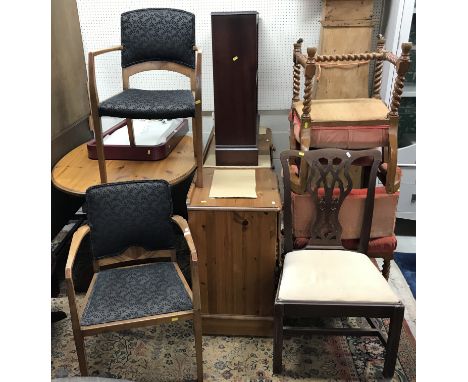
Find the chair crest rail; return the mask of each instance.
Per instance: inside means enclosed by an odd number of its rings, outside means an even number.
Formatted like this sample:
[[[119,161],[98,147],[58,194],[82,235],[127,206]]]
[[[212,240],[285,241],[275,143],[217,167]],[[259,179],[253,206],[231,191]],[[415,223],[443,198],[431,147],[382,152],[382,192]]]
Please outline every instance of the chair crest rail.
[[[316,55],[313,62],[308,61],[308,56],[300,52],[295,50],[294,54],[294,58],[295,66],[298,64],[304,68],[308,65],[316,65],[323,62],[353,61],[372,60],[383,60],[388,62],[396,66],[401,58],[397,56],[393,53],[384,50],[380,52],[356,53],[352,54],[332,55]]]

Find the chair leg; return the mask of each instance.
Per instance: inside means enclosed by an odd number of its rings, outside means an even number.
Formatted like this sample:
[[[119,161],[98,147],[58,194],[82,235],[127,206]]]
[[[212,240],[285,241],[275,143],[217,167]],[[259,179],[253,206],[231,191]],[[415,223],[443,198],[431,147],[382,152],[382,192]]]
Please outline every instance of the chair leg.
[[[196,116],[192,118],[192,131],[194,150],[194,155],[196,163],[197,168],[196,169],[196,182],[195,180],[196,187],[201,188],[203,187],[203,154],[202,120],[201,112],[196,114]]]
[[[133,120],[131,119],[126,119],[128,133],[130,146],[133,147],[135,147],[136,143],[135,144],[135,139],[133,125]]]
[[[283,369],[282,364],[283,339],[283,305],[275,303],[274,310],[274,327],[273,350],[273,374],[281,374]]]
[[[382,274],[387,281],[388,281],[389,277],[390,270],[391,264],[391,260],[389,259],[384,259],[383,261]]]
[[[77,354],[79,365],[80,372],[81,376],[86,376],[88,375],[88,371],[86,357],[85,349],[84,338],[82,334],[79,330],[73,329],[73,332]]]
[[[390,119],[389,137],[388,154],[388,164],[386,178],[386,191],[388,194],[392,194],[399,190],[399,184],[395,184],[396,173],[397,163],[397,148],[398,120],[398,116],[391,116]]]
[[[86,359],[84,337],[82,333],[80,328],[80,324],[78,316],[76,303],[74,291],[75,290],[72,278],[70,277],[66,277],[67,291],[68,298],[70,311],[70,316],[77,355],[79,364],[80,372],[82,376],[87,376],[88,372]]]
[[[290,121],[290,142],[290,149],[293,150],[297,149],[297,142],[294,133],[294,121]],[[291,111],[292,115],[293,115],[294,111]]]
[[[92,118],[93,122],[94,132],[96,143],[98,162],[101,183],[107,183],[107,174],[105,158],[104,150],[103,146],[102,127],[101,123],[100,116],[92,113]]]
[[[197,378],[198,382],[203,382],[203,367],[202,344],[202,330],[201,315],[199,310],[194,313],[194,324],[195,346],[196,355],[197,371]]]
[[[398,353],[399,344],[401,332],[402,324],[404,317],[404,306],[399,306],[395,308],[395,309],[390,320],[389,332],[386,350],[386,354],[384,363],[383,374],[384,378],[392,378],[394,374],[395,367]]]

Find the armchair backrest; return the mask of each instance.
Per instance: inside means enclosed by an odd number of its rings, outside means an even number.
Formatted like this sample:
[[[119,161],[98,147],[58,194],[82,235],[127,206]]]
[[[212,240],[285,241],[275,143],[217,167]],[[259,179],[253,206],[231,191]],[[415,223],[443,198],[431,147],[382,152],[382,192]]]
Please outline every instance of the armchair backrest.
[[[368,247],[372,222],[377,170],[381,160],[381,153],[377,150],[370,150],[350,151],[330,148],[303,152],[296,150],[283,151],[280,157],[283,171],[284,191],[284,232],[285,236],[284,247],[285,254],[293,250],[293,239],[290,166],[297,158],[307,161],[307,190],[312,196],[316,209],[316,219],[311,222],[309,243],[305,249],[344,249],[341,243],[341,236],[342,228],[339,222],[339,214],[343,201],[349,194],[354,186],[350,173],[351,165],[359,159],[366,158],[372,162],[368,183],[365,205],[358,251],[366,254]]]
[[[391,103],[389,107],[391,115],[397,116],[402,92],[403,92],[405,75],[409,68],[410,62],[410,52],[412,45],[410,42],[402,43],[400,57],[384,49],[385,41],[383,36],[379,34],[377,44],[377,50],[373,52],[327,55],[317,55],[317,48],[307,48],[307,55],[302,53],[302,46],[303,40],[299,39],[293,46],[293,103],[299,101],[299,93],[301,85],[301,66],[304,70],[304,75],[305,79],[304,88],[304,111],[302,119],[310,122],[310,117],[309,113],[310,109],[313,91],[313,77],[317,80],[320,75],[321,68],[366,64],[371,60],[375,60],[375,68],[373,86],[373,98],[380,98],[380,94],[382,82],[384,60],[395,66],[397,76],[393,84],[392,97]],[[367,87],[367,80],[364,85]]]
[[[94,258],[97,260],[109,257],[117,256],[130,247],[142,247],[148,251],[167,249],[173,249],[175,237],[171,221],[172,211],[172,201],[169,183],[163,180],[154,180],[150,181],[135,181],[104,184],[91,187],[86,191],[86,198],[88,223],[90,230],[91,247]]]
[[[195,52],[193,48],[195,44],[195,15],[185,11],[173,9],[157,8],[148,8],[126,12],[121,15],[121,42],[123,46],[122,53],[122,67],[125,68],[138,64],[150,61],[159,61],[172,62],[195,69]]]

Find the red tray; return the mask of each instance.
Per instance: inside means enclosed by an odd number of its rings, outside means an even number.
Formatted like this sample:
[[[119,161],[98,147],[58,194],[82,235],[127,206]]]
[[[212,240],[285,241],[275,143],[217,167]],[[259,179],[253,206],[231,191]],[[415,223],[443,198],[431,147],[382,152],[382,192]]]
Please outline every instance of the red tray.
[[[167,138],[166,142],[152,146],[138,146],[132,147],[129,145],[104,145],[104,150],[105,158],[111,160],[127,160],[156,161],[161,160],[167,157],[180,141],[188,132],[188,123],[186,119],[185,118]],[[88,158],[95,160],[98,160],[97,155],[96,140],[93,139],[87,143]],[[103,134],[103,138],[119,129],[127,126],[126,121],[122,121],[122,122],[112,127]]]

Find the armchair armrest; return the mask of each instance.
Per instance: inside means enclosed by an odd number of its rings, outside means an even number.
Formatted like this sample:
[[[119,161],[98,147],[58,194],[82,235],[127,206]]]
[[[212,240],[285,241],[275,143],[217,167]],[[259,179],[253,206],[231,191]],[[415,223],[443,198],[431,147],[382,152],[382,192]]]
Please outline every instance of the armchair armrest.
[[[90,227],[87,225],[83,225],[75,232],[73,236],[65,269],[65,280],[67,287],[67,294],[69,303],[72,325],[74,332],[79,332],[80,328],[78,310],[75,297],[74,286],[72,275],[72,271],[74,263],[77,253],[79,247],[83,239],[90,231]]]
[[[191,253],[190,264],[191,264],[192,282],[193,306],[195,311],[200,311],[201,309],[200,285],[199,280],[198,265],[198,261],[196,249],[191,234],[188,224],[186,220],[180,216],[174,215],[172,219],[179,227],[182,231]]]
[[[72,280],[72,271],[76,256],[80,245],[83,239],[90,231],[90,227],[87,225],[83,225],[75,232],[73,236],[65,269],[65,278],[71,280]]]
[[[98,118],[99,112],[98,114],[99,99],[97,90],[95,70],[95,57],[99,55],[114,51],[122,50],[124,46],[120,45],[88,53],[88,83],[90,104],[91,110],[91,114]],[[92,127],[94,131],[95,121],[92,118]]]
[[[182,231],[184,235],[184,237],[189,247],[191,255],[191,261],[194,262],[198,262],[197,254],[196,250],[190,230],[187,221],[182,217],[177,215],[173,215],[175,216],[172,216],[172,220],[177,224]]]
[[[196,109],[198,106],[199,110],[200,115],[202,111],[202,109],[201,103],[202,95],[202,75],[201,71],[202,67],[202,50],[196,47],[194,47],[195,52],[196,50],[195,72],[195,99],[201,102],[197,102],[196,105]]]
[[[88,56],[93,56],[93,57],[110,52],[115,51],[122,50],[124,46],[120,45],[118,46],[116,46],[103,49],[88,53]]]
[[[307,63],[307,55],[304,54],[300,52],[294,52],[294,62],[295,64],[299,64],[304,68],[306,67]]]

